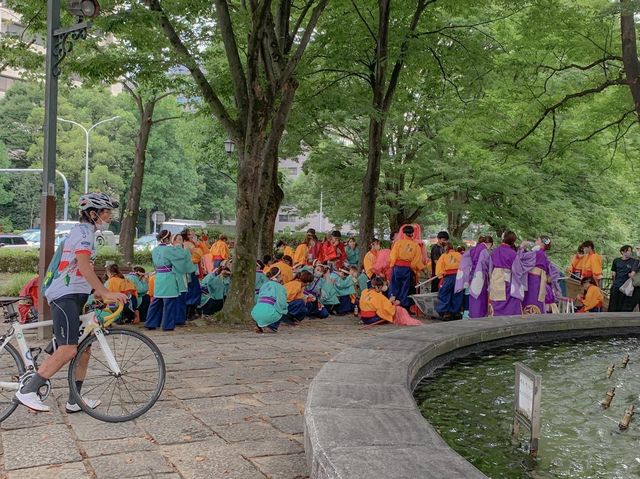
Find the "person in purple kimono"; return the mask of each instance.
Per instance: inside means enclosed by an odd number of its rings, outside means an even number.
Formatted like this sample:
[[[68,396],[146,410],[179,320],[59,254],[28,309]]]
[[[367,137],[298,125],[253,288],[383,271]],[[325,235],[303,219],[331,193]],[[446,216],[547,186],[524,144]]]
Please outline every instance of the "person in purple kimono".
[[[491,255],[490,251],[493,246],[493,238],[490,236],[480,236],[477,244],[463,255],[456,279],[456,293],[467,288],[469,291],[469,318],[477,318],[486,317],[488,313],[489,269],[490,259]]]
[[[522,314],[522,301],[518,297],[513,295],[513,291],[519,289],[520,285],[515,277],[512,277],[512,267],[517,255],[517,250],[515,245],[517,237],[513,231],[508,231],[503,234],[502,243],[492,251],[490,259],[489,270],[489,275],[490,281],[489,285],[490,315],[497,316],[518,315]]]
[[[524,242],[521,248],[518,252],[512,268],[512,278],[518,278],[514,283],[520,285],[511,293],[521,299],[523,304],[523,314],[542,314],[546,313],[546,306],[547,286],[551,281],[551,266],[546,253],[551,248],[551,239],[547,236],[540,236],[531,251],[524,250],[528,242]]]

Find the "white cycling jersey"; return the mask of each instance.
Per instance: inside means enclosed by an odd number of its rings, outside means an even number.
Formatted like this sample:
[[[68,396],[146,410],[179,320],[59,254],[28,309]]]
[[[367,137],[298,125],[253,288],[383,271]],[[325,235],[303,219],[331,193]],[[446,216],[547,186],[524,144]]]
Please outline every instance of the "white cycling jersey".
[[[90,285],[82,275],[78,267],[76,256],[84,254],[89,255],[93,261],[95,258],[96,252],[94,238],[95,230],[95,226],[89,223],[80,223],[71,229],[68,236],[64,241],[64,246],[58,269],[57,277],[54,278],[46,290],[45,295],[49,302],[70,294],[90,294],[92,289]]]

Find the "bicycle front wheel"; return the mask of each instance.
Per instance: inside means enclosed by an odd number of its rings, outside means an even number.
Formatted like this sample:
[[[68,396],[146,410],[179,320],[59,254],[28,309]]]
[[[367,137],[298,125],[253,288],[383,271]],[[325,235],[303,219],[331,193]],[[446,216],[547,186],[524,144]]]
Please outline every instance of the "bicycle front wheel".
[[[14,396],[17,390],[17,386],[20,377],[25,371],[24,363],[18,351],[10,344],[6,344],[0,352],[0,383],[6,383],[7,387],[0,386],[0,423],[11,415],[18,406],[18,402],[14,400]]]
[[[71,394],[85,413],[97,419],[108,422],[123,422],[137,418],[149,410],[158,399],[164,387],[166,371],[163,357],[158,347],[146,336],[136,331],[125,329],[104,330],[104,338],[109,347],[105,351],[97,336],[92,334],[80,344],[77,354],[70,364],[68,377]],[[91,400],[99,401],[99,405],[92,409],[87,403]],[[121,372],[115,374],[112,365],[115,360]],[[79,394],[76,381],[83,380],[81,394]],[[83,359],[90,355],[86,368]]]

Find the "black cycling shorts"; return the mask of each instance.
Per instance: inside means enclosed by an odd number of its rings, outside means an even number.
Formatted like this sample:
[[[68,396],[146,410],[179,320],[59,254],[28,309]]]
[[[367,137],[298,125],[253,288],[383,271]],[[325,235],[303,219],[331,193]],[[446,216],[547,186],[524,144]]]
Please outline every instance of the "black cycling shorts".
[[[70,294],[49,302],[53,323],[53,332],[58,346],[63,345],[78,345],[80,322],[80,316],[88,299],[88,294],[75,293],[77,294]]]

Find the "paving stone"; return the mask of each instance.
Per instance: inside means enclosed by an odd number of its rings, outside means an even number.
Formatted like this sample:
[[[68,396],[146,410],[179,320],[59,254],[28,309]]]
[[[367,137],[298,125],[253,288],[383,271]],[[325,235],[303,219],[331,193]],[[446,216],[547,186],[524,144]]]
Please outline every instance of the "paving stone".
[[[304,451],[303,444],[303,438],[293,437],[271,437],[266,439],[243,441],[229,444],[229,447],[246,457],[251,457],[268,456],[290,454],[296,453]]]
[[[211,426],[229,424],[243,422],[247,417],[259,414],[259,410],[255,407],[237,403],[238,402],[217,402],[212,405],[210,399],[196,399],[185,401],[188,407],[194,415],[206,424]]]
[[[241,423],[237,423],[229,425],[219,426],[213,426],[216,433],[225,440],[229,442],[245,441],[246,440],[279,437],[281,434],[268,423],[258,420],[256,421],[246,421]]]
[[[238,394],[251,393],[255,391],[246,385],[240,385],[228,384],[230,385],[199,388],[193,388],[189,387],[185,388],[173,389],[170,391],[179,399],[211,398],[217,397],[232,396]]]
[[[91,476],[87,473],[85,466],[82,462],[50,465],[12,471],[8,472],[7,479],[50,479],[54,478],[75,479],[90,479]]]
[[[4,447],[4,457],[5,469],[10,470],[38,466],[80,461],[82,458],[75,444],[71,430],[65,425],[49,425],[35,428],[3,431],[2,435]]]
[[[87,441],[79,442],[79,447],[86,452],[87,457],[95,457],[126,452],[141,451],[149,451],[159,448],[152,441],[151,437],[144,438],[138,437],[131,437],[127,438],[107,440]]]
[[[138,420],[138,425],[145,429],[155,441],[161,444],[171,444],[196,441],[205,439],[213,436],[213,432],[200,421],[195,418],[192,414],[182,409],[178,409],[174,404],[174,408],[154,408]]]
[[[252,463],[241,456],[235,449],[225,446],[221,446],[213,442],[205,441],[184,445],[162,446],[162,452],[176,468],[184,479],[215,479],[219,478],[230,479],[265,479],[264,475],[256,469]]]
[[[261,472],[271,479],[295,479],[307,477],[308,471],[304,453],[293,454],[280,456],[272,456],[257,458],[251,459]]]
[[[50,398],[45,403],[51,407],[51,411],[46,413],[39,413],[33,412],[24,406],[20,406],[14,411],[12,415],[0,424],[0,428],[4,430],[39,427],[54,424],[64,424],[63,418],[57,403]]]
[[[75,433],[80,441],[90,441],[97,440],[116,439],[132,437],[145,437],[143,431],[132,422],[110,423],[99,421],[83,413],[68,415],[68,419]]]
[[[270,420],[271,424],[277,429],[284,433],[293,435],[296,434],[300,434],[304,432],[303,417],[299,415],[291,416],[284,416],[272,418]]]
[[[149,476],[154,477],[158,474],[167,473],[173,473],[174,471],[161,454],[157,452],[135,452],[90,458],[89,460],[96,473],[97,479],[117,479]]]

